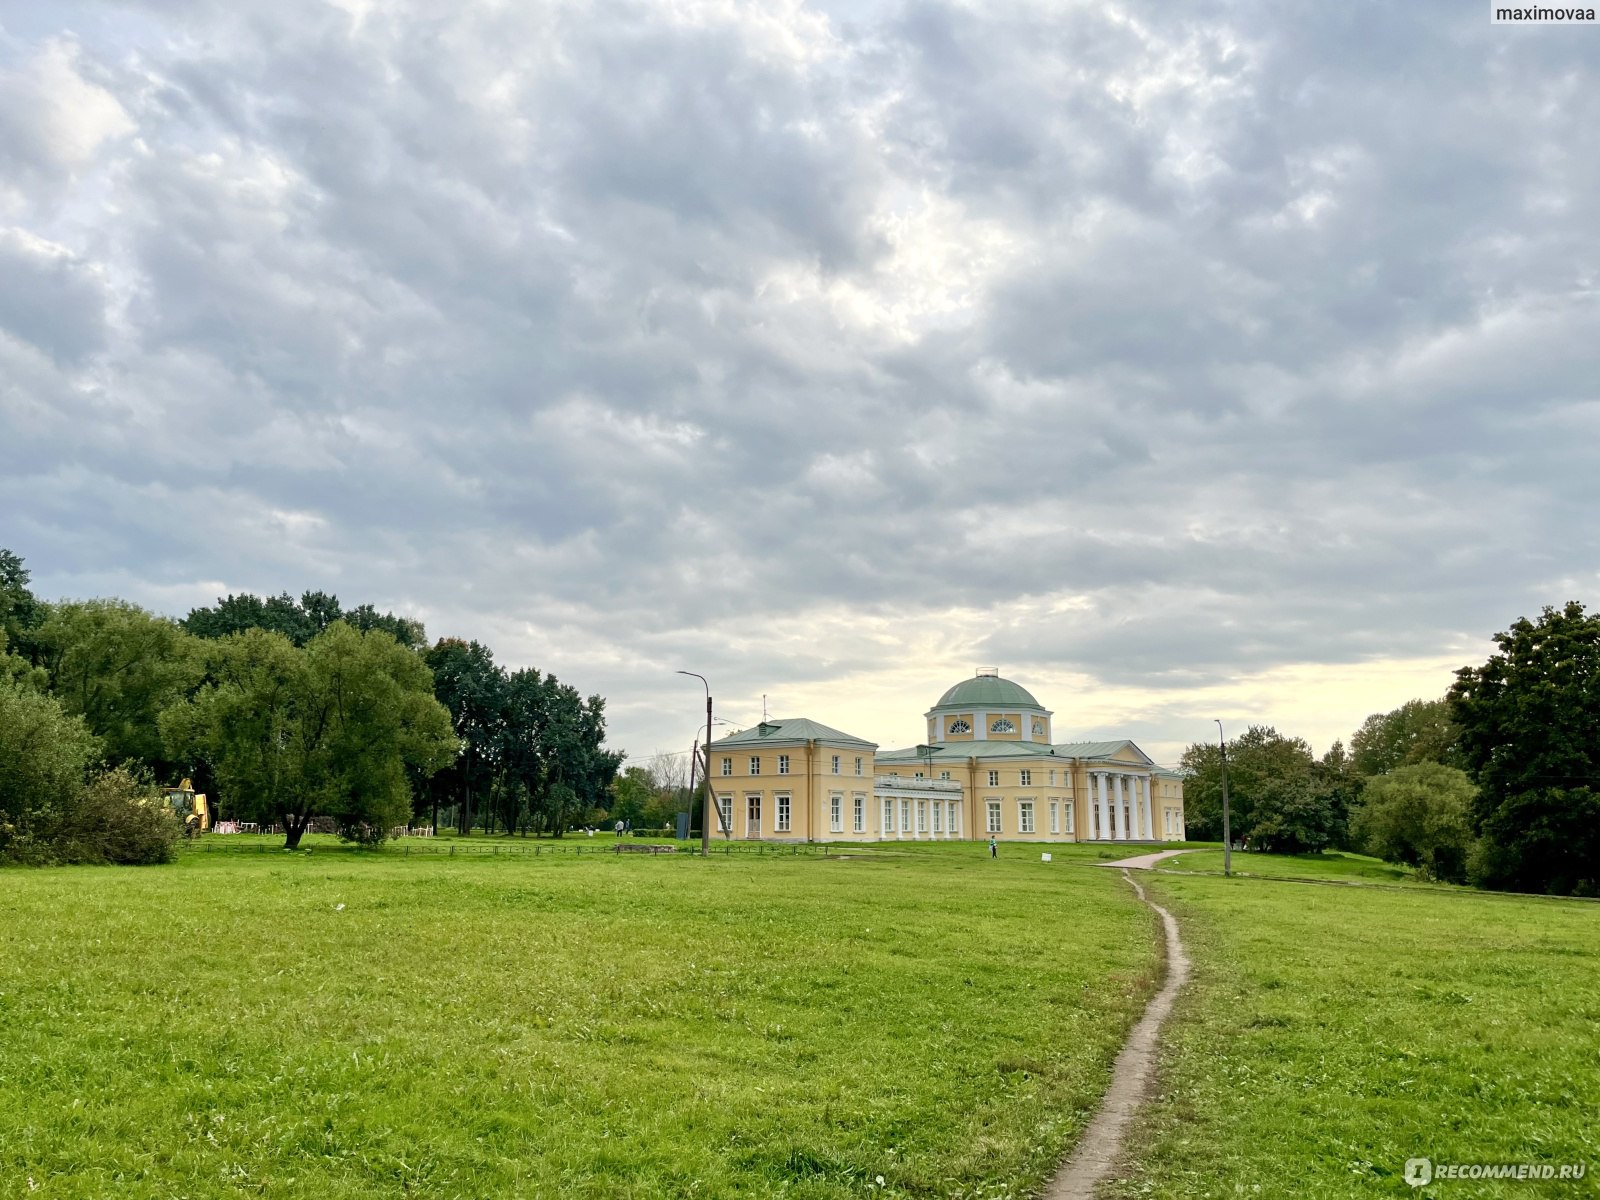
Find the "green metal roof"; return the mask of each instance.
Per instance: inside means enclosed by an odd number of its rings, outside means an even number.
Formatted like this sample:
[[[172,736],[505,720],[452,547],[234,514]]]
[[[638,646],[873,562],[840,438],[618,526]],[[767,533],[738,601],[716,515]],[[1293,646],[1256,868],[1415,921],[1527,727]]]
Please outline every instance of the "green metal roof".
[[[874,759],[876,764],[914,764],[931,760],[945,763],[972,758],[1057,758],[1101,761],[1113,758],[1123,747],[1130,746],[1148,762],[1148,756],[1128,739],[1121,740],[1065,743],[1055,745],[1007,740],[979,740],[937,743],[931,746],[931,756],[928,747],[915,747],[879,752]]]
[[[792,718],[780,720],[770,720],[748,729],[730,734],[713,742],[712,748],[717,749],[751,745],[799,743],[814,740],[834,745],[843,745],[875,750],[876,744],[806,718]]]
[[[985,710],[1008,707],[1042,709],[1037,700],[1025,689],[1013,682],[997,676],[982,675],[959,682],[948,690],[933,708],[937,709],[955,706]]]

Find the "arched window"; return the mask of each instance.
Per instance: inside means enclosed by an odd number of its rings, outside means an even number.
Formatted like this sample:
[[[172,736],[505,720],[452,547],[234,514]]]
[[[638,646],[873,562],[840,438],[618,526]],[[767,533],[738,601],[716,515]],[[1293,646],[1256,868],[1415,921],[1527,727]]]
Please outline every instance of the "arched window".
[[[957,718],[950,723],[948,730],[949,734],[967,734],[971,732],[971,724],[964,718]]]
[[[993,733],[1011,733],[1016,732],[1016,728],[1013,722],[1009,719],[1004,717],[994,719],[988,730]]]

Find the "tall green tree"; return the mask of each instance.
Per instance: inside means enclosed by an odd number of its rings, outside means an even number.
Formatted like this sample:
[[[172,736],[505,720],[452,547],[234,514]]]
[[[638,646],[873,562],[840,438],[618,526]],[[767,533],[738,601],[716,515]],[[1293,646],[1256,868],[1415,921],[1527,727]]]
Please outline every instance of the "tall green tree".
[[[432,672],[434,694],[450,713],[453,731],[461,747],[459,756],[434,777],[430,791],[435,827],[440,800],[457,807],[457,832],[464,834],[471,828],[473,812],[485,802],[500,773],[500,760],[505,741],[503,727],[507,680],[489,648],[477,642],[444,637],[422,657]]]
[[[1473,866],[1474,881],[1493,888],[1565,894],[1600,894],[1600,619],[1575,600],[1558,609],[1546,606],[1537,622],[1522,618],[1494,639],[1498,649],[1483,666],[1462,668],[1448,695],[1451,717],[1458,727],[1460,753],[1479,790],[1472,811],[1474,829],[1481,838]]]
[[[1319,851],[1331,845],[1340,829],[1334,791],[1320,771],[1309,746],[1303,739],[1284,736],[1269,726],[1253,726],[1228,745],[1228,767],[1232,835],[1237,840],[1248,840],[1254,848],[1287,853]],[[1222,766],[1218,745],[1209,742],[1192,744],[1182,757],[1182,766],[1188,774],[1184,787],[1186,821],[1190,836],[1209,840],[1222,838],[1221,788]]]
[[[434,699],[431,674],[420,658],[384,632],[360,632],[337,621],[301,649],[281,634],[251,628],[214,644],[209,682],[194,698],[163,713],[162,730],[174,755],[196,755],[210,763],[229,813],[282,824],[288,849],[297,847],[313,816],[332,817],[342,837],[365,842],[381,840],[412,813],[411,778],[429,776],[454,759],[458,749],[447,710]]]
[[[54,604],[36,633],[51,690],[68,712],[83,717],[91,730],[102,739],[110,761],[143,764],[159,777],[171,774],[158,727],[158,715],[198,681],[202,665],[195,641],[174,622],[123,600],[97,599]]]
[[[300,647],[341,619],[361,631],[382,630],[404,645],[420,652],[426,645],[422,622],[388,613],[380,613],[369,603],[345,613],[337,596],[325,592],[308,590],[297,600],[286,592],[266,599],[246,592],[218,599],[214,606],[194,608],[182,622],[187,630],[197,636],[214,639],[251,629],[262,629],[280,633]]]
[[[1415,699],[1390,712],[1371,714],[1352,736],[1350,751],[1351,765],[1358,775],[1369,777],[1386,774],[1402,766],[1428,762],[1456,765],[1456,744],[1459,732],[1450,716],[1449,704],[1445,699],[1431,700]]]
[[[1368,781],[1353,824],[1364,850],[1388,861],[1414,866],[1431,879],[1460,883],[1466,882],[1468,862],[1474,840],[1471,828],[1471,807],[1476,791],[1465,772],[1432,761],[1403,766]]]

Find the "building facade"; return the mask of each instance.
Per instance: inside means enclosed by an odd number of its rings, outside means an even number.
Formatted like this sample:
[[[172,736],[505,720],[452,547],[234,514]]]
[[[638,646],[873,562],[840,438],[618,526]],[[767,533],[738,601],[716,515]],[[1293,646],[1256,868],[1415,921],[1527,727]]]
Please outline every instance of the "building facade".
[[[881,752],[876,744],[806,718],[767,721],[717,740],[709,748],[711,795],[706,816],[714,835],[738,839],[837,841],[988,839],[1052,842],[1103,841],[1175,841],[1184,839],[1182,776],[1157,766],[1132,740],[1055,743],[1051,715],[1027,690],[991,671],[951,687],[925,715],[928,741],[912,748]]]

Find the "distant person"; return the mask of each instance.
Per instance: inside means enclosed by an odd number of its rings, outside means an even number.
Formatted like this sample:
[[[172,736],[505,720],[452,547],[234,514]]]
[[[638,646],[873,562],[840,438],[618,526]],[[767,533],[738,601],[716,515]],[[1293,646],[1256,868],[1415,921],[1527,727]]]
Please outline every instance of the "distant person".
[[[988,843],[989,853],[991,858],[997,858],[997,842],[995,837],[991,836]]]
[[[614,832],[617,836],[621,836],[624,831],[624,822],[620,820],[615,822]]]

